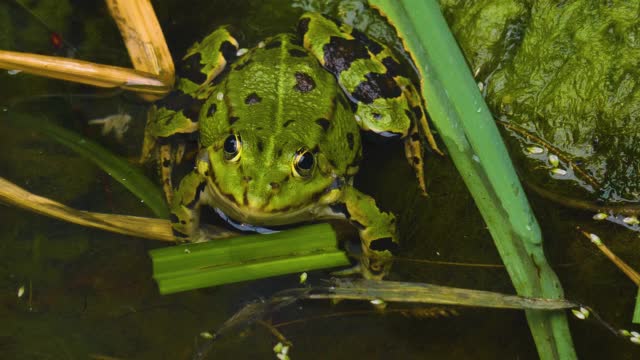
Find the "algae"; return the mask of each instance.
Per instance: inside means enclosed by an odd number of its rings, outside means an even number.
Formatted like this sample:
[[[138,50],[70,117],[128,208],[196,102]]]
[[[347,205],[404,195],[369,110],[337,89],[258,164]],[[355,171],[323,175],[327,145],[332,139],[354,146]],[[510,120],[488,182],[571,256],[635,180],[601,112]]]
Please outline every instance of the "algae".
[[[616,201],[636,201],[640,195],[640,149],[635,145],[640,137],[640,88],[637,84],[640,80],[640,3],[633,1],[608,1],[586,0],[582,1],[518,0],[501,1],[485,0],[470,1],[442,0],[440,4],[454,33],[476,77],[485,91],[486,99],[494,115],[509,123],[515,124],[530,134],[553,146],[569,161],[595,180],[595,186],[590,187],[581,176],[568,177],[587,190],[592,190],[599,200]],[[530,181],[548,182],[547,173],[535,175],[532,169],[541,163],[518,160],[522,163],[521,170]],[[511,154],[523,153],[517,143]]]

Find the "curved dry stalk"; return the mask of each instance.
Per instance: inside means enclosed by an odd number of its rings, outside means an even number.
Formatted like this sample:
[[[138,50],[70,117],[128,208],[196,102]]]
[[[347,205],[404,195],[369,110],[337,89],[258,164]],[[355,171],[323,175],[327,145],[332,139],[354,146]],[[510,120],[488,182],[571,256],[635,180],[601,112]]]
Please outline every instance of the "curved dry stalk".
[[[117,233],[149,239],[171,242],[175,241],[172,233],[171,224],[168,220],[122,215],[89,212],[73,209],[53,200],[33,194],[1,177],[0,178],[0,202],[15,206],[30,211],[80,225],[104,230]]]
[[[152,6],[149,0],[106,0],[107,6],[120,31],[135,69],[156,75],[165,85],[172,86],[174,82],[175,74],[174,64],[161,28]]]
[[[170,220],[124,215],[91,212],[74,209],[55,201],[29,192],[5,179],[0,176],[0,202],[64,221],[80,225],[99,229],[116,233],[148,239],[169,242],[175,242]],[[203,230],[205,237],[210,240],[221,239],[238,236],[238,233],[217,226],[207,225]]]
[[[131,69],[92,63],[87,61],[35,54],[0,50],[0,68],[11,70],[20,70],[30,74],[106,88],[119,88],[153,95],[157,98],[167,93],[172,88],[161,81],[153,74]]]

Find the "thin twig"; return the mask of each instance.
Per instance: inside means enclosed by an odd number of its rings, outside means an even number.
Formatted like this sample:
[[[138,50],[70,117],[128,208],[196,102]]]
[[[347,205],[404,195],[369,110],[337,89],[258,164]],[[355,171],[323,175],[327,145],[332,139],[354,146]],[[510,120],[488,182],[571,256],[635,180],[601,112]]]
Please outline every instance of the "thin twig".
[[[601,240],[597,235],[581,230],[579,227],[577,229],[588,239],[597,246],[600,251],[606,256],[632,281],[637,285],[635,286],[640,286],[640,274],[613,253]]]

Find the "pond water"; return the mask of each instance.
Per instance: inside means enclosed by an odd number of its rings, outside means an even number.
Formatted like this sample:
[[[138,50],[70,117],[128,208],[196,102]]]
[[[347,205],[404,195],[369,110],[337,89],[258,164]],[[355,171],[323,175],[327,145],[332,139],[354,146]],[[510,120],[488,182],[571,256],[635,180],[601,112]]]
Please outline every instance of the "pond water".
[[[0,358],[31,359],[189,359],[200,332],[217,328],[244,305],[270,296],[279,290],[298,286],[298,277],[294,275],[161,296],[151,276],[151,265],[147,252],[164,244],[80,227],[5,206],[0,206]],[[429,154],[426,164],[429,197],[421,197],[400,145],[365,142],[365,162],[355,182],[359,188],[375,197],[382,207],[399,215],[403,260],[398,260],[389,279],[515,293],[504,268],[438,264],[430,261],[464,264],[502,264],[488,231],[450,158]],[[424,318],[375,313],[369,304],[304,302],[277,312],[271,320],[293,345],[289,355],[295,359],[413,358],[536,359],[537,355],[523,312],[467,308],[444,308],[456,315]],[[633,266],[640,269],[640,258],[634,250],[637,234],[608,223],[593,223],[589,213],[569,209],[530,194],[529,198],[543,230],[547,258],[561,279],[567,298],[592,306],[613,326],[629,328],[637,288],[575,230],[577,225],[599,234],[611,248]],[[131,94],[99,91],[86,87],[2,71],[0,75],[0,109],[5,112],[26,113],[56,122],[103,144],[114,152],[134,162],[140,151],[146,104]],[[87,161],[43,136],[36,130],[0,123],[0,175],[38,195],[49,197],[79,209],[152,217],[151,212],[123,187]],[[0,2],[0,26],[8,30],[0,40],[1,49],[72,55],[82,59],[128,67],[127,53],[102,1],[38,1],[30,3],[30,13],[13,1]],[[189,1],[172,1],[153,2],[174,58],[180,58],[188,46],[221,24],[232,24],[241,30],[241,44],[254,44],[264,36],[293,30],[301,10],[286,0],[258,1]],[[640,356],[638,348],[616,337],[597,324],[569,319],[578,357],[585,359],[631,359]],[[209,358],[275,358],[272,348],[278,341],[265,327],[253,326],[220,339]],[[133,118],[122,143],[111,135],[103,136],[88,120],[126,112]],[[311,284],[330,277],[327,271],[310,273]],[[65,41],[60,48],[52,45],[51,30],[59,33]],[[144,167],[150,178],[156,175],[152,166]],[[18,299],[17,292],[24,285],[26,293]]]

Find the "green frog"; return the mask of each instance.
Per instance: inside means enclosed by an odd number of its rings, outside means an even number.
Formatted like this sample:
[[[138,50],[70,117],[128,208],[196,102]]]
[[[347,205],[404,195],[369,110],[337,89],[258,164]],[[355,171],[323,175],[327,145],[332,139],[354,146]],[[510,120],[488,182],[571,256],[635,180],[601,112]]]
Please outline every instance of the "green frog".
[[[393,252],[399,247],[394,214],[379,210],[374,199],[351,186],[362,156],[360,130],[369,131],[384,137],[403,137],[407,159],[415,170],[420,188],[424,191],[422,136],[426,137],[434,150],[439,151],[429,129],[421,97],[391,50],[357,30],[320,14],[308,13],[300,17],[297,34],[282,34],[266,39],[250,50],[241,49],[226,27],[220,28],[192,47],[186,54],[175,91],[154,105],[149,114],[143,155],[157,148],[165,192],[171,204],[171,219],[176,239],[180,241],[200,241],[199,214],[201,205],[209,205],[231,222],[269,228],[295,223],[333,219],[346,219],[358,229],[363,251],[359,269],[365,278],[380,279],[388,272]],[[197,138],[199,151],[192,171],[183,178],[174,192],[170,170],[182,157],[185,148],[172,146],[170,139],[179,136]]]

